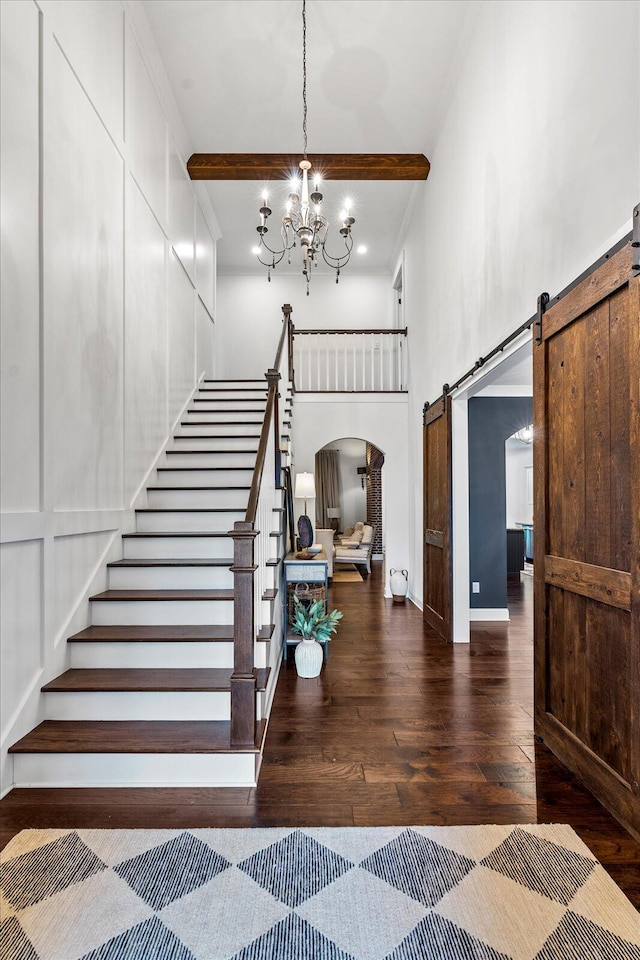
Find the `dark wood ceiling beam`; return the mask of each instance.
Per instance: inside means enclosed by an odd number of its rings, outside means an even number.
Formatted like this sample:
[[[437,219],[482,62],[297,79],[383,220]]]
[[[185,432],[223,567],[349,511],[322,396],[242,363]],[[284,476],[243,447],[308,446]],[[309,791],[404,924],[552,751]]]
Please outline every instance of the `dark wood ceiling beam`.
[[[431,165],[423,154],[309,154],[308,158],[312,163],[312,170],[319,172],[323,180],[426,180]],[[240,153],[213,154],[195,153],[190,158],[187,165],[191,180],[258,180],[283,179],[297,171],[301,154],[252,154]]]

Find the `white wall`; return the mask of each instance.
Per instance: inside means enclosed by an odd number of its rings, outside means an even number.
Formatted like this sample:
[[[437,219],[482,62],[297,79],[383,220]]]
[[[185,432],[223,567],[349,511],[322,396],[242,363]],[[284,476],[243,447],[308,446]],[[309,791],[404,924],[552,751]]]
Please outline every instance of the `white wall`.
[[[409,483],[407,441],[407,395],[392,395],[382,400],[379,395],[359,396],[357,402],[348,398],[336,399],[325,394],[308,394],[296,396],[293,426],[294,472],[314,471],[315,452],[340,436],[356,437],[368,440],[385,454],[385,462],[382,471],[384,533],[385,537],[385,590],[387,596],[391,596],[388,584],[388,570],[393,567],[400,569],[407,568],[409,560],[409,545],[407,535],[409,520],[408,503]]]
[[[309,298],[301,275],[273,275],[270,284],[265,276],[219,276],[217,286],[217,344],[216,375],[223,378],[240,377],[261,377],[273,363],[282,323],[282,305],[289,302],[293,309],[292,318],[294,326],[304,329],[393,327],[395,300],[390,275],[351,275],[347,266],[336,285],[334,275],[313,275]]]
[[[107,0],[79,3],[69,0],[8,0],[1,4],[2,399],[1,480],[2,639],[1,644],[2,790],[12,784],[12,768],[5,749],[41,719],[40,686],[66,667],[66,636],[88,623],[88,594],[106,586],[104,561],[120,555],[120,530],[132,528],[132,504],[200,374],[212,368],[216,222],[206,201],[189,181],[183,161],[190,150],[147,38],[139,4]]]
[[[509,438],[505,444],[506,513],[506,526],[512,528],[519,523],[533,523],[533,503],[529,501],[528,475],[527,471],[533,467],[533,450],[531,444],[524,444],[519,441]]]
[[[411,493],[411,588],[421,597],[422,537],[422,407],[439,395],[444,381],[451,383],[534,312],[539,292],[557,293],[631,227],[631,209],[640,199],[640,146],[638,109],[630,106],[639,89],[639,3],[616,0],[588,3],[536,0],[509,3],[491,0],[481,4],[431,162],[430,178],[417,193],[415,213],[405,238],[404,305],[409,334],[410,420],[410,473],[417,478]]]

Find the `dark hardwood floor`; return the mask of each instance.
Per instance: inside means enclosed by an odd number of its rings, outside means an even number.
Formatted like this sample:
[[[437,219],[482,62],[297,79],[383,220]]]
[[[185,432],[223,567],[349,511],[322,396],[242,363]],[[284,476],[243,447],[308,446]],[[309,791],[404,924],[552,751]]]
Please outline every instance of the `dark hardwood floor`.
[[[292,661],[283,666],[270,722],[259,786],[255,789],[153,789],[13,790],[0,804],[2,846],[20,829],[31,827],[231,827],[281,825],[381,825],[569,822],[636,906],[640,906],[640,847],[544,746],[534,743],[532,724],[532,580],[509,585],[510,624],[474,625],[471,645],[447,645],[423,627],[421,614],[411,603],[395,604],[383,598],[380,565],[374,565],[374,574],[363,584],[333,584],[330,602],[345,614],[324,670],[317,680],[299,680]]]

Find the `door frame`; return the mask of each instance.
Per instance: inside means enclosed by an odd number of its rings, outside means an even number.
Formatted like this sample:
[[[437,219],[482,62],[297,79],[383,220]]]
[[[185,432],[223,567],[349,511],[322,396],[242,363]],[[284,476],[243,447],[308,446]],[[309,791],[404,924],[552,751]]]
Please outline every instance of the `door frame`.
[[[452,404],[452,555],[453,559],[452,616],[452,639],[454,643],[470,643],[471,610],[469,600],[469,578],[470,560],[469,537],[469,462],[468,401],[486,387],[488,377],[517,352],[532,342],[532,329],[526,329],[505,346],[504,350],[488,361],[476,375],[451,392]],[[532,390],[525,394],[515,386],[504,387],[504,396],[531,395]]]

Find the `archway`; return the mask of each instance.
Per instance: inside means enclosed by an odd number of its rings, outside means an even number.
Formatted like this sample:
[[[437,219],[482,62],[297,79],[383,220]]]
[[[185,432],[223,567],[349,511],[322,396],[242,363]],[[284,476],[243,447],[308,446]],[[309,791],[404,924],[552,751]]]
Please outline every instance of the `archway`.
[[[352,528],[358,521],[363,521],[375,528],[373,559],[382,559],[384,547],[382,476],[385,457],[383,452],[374,444],[361,438],[345,437],[329,442],[315,453],[316,505],[316,524],[321,527],[332,528],[336,534]]]

